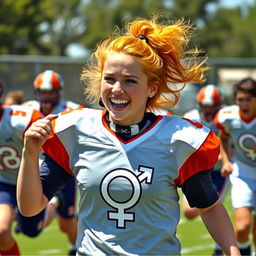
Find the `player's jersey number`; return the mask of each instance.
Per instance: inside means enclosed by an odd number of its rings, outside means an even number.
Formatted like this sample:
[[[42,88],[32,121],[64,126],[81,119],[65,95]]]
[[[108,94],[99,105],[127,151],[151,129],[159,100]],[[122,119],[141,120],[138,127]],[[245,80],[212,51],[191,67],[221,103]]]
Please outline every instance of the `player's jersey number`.
[[[15,170],[19,167],[20,163],[20,159],[21,160],[17,150],[15,148],[8,146],[0,146],[0,171],[7,170]]]

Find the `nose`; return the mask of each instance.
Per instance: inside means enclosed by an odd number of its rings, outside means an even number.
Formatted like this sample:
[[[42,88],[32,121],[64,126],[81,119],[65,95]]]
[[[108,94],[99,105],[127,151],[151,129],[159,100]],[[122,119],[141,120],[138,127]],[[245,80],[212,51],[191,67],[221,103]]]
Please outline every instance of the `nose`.
[[[122,93],[123,91],[121,83],[122,82],[116,81],[112,88],[112,92],[115,93]]]

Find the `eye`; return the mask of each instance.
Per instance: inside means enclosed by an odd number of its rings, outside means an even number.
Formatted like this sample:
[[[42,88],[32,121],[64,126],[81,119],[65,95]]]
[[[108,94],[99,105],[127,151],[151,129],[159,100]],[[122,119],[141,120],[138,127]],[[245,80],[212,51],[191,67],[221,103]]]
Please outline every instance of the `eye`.
[[[130,79],[126,79],[126,83],[131,84],[136,84],[138,82],[134,79],[128,78]]]
[[[114,83],[116,80],[114,77],[108,76],[104,76],[104,80],[109,83]]]

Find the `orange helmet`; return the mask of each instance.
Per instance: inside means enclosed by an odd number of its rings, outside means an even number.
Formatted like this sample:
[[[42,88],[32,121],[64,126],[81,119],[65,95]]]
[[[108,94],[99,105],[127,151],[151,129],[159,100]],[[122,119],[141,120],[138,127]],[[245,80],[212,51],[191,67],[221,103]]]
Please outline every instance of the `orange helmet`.
[[[38,74],[34,81],[34,89],[45,90],[52,90],[56,89],[58,90],[63,89],[64,85],[64,81],[61,75],[51,70],[47,70]]]
[[[200,89],[197,95],[197,101],[200,105],[207,106],[212,106],[216,105],[221,104],[222,100],[222,96],[220,90],[214,85],[210,84]]]

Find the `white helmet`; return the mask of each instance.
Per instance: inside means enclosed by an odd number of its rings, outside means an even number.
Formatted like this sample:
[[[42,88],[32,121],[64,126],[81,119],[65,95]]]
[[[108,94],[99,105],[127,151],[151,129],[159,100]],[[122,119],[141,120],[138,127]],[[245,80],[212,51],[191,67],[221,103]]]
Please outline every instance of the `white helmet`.
[[[34,89],[45,90],[51,90],[56,89],[58,90],[63,89],[64,85],[64,80],[62,76],[58,73],[51,70],[47,70],[38,74],[34,81]]]
[[[221,104],[222,100],[222,96],[220,91],[215,85],[211,84],[208,85],[200,89],[197,95],[197,101],[200,105],[207,106],[212,106],[216,105]]]

